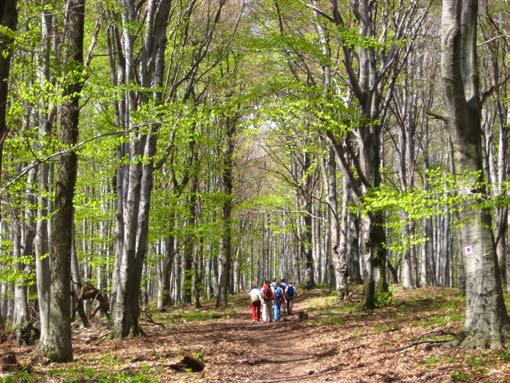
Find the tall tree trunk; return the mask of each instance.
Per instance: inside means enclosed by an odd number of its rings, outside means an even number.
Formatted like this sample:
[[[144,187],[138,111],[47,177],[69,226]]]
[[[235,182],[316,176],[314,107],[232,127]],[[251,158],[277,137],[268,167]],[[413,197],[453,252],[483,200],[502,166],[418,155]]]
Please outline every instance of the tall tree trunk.
[[[141,281],[145,256],[147,251],[147,244],[150,204],[153,182],[154,162],[159,124],[152,124],[147,134],[135,129],[129,149],[129,157],[131,162],[123,176],[122,193],[116,197],[125,196],[122,207],[122,219],[118,219],[118,240],[122,242],[117,245],[116,263],[117,271],[115,295],[112,313],[113,325],[112,336],[119,338],[139,335],[140,297]],[[148,1],[144,9],[137,10],[137,6],[133,0],[122,0],[121,18],[123,27],[120,45],[123,55],[119,61],[124,63],[124,83],[130,87],[139,79],[140,85],[146,89],[153,87],[152,100],[158,105],[162,96],[158,88],[162,86],[164,69],[164,54],[166,47],[166,31],[170,9],[170,1]],[[121,119],[124,127],[130,127],[132,123],[131,118],[141,104],[149,100],[145,93],[137,93],[130,88],[126,93],[126,101]],[[131,25],[137,22],[144,10],[146,12],[145,25],[139,72],[137,69],[135,55],[135,38]],[[141,155],[145,160],[143,164],[138,161]]]
[[[50,230],[48,217],[49,207],[48,196],[50,180],[50,166],[46,163],[39,164],[38,175],[38,187],[39,193],[37,199],[37,207],[38,205],[35,242],[37,290],[41,334],[40,339],[40,344],[45,344],[49,331],[50,278],[49,237]],[[38,76],[41,86],[50,81],[50,56],[52,36],[54,29],[54,16],[52,12],[46,8],[42,10],[41,19],[41,31],[42,51],[40,59]],[[45,142],[51,133],[52,123],[51,112],[41,105],[41,111],[39,111],[39,135],[41,142]]]
[[[12,38],[0,31],[0,55],[0,182],[2,178],[3,168],[3,153],[4,143],[9,130],[6,124],[7,105],[8,95],[8,89],[11,58],[11,54],[9,46],[12,41]],[[18,18],[16,4],[17,6],[17,0],[4,0],[0,6],[0,26],[6,28],[11,31],[15,31],[17,26]],[[3,333],[4,329],[4,319],[0,317],[0,333]],[[0,223],[2,219],[0,206]]]
[[[313,202],[310,190],[304,197],[305,207],[304,205],[303,225],[302,240],[304,264],[305,265],[304,274],[304,279],[305,287],[309,289],[315,287],[315,275],[314,271],[313,248],[313,235],[312,231],[313,219]]]
[[[222,238],[221,271],[219,287],[216,304],[218,306],[227,305],[227,296],[229,289],[231,276],[232,256],[232,227],[233,191],[233,182],[234,172],[233,174],[235,144],[236,120],[229,117],[225,118],[226,138],[226,145],[224,153],[223,166],[223,190],[225,199],[223,203],[223,229]]]
[[[441,65],[442,81],[444,86],[448,128],[454,144],[454,157],[457,173],[469,177],[472,182],[481,183],[475,191],[468,186],[460,186],[459,195],[469,198],[476,191],[483,199],[487,192],[484,186],[481,141],[481,103],[480,99],[476,48],[478,5],[477,0],[443,0],[441,34]],[[491,213],[480,207],[465,206],[458,214],[458,218],[464,223],[460,230],[461,249],[463,252],[466,277],[466,305],[464,326],[459,345],[468,348],[499,348],[506,344],[510,335],[510,322],[504,303],[494,240],[491,224]]]
[[[197,170],[196,170],[192,177],[191,193],[188,202],[188,231],[186,235],[187,236],[185,242],[183,259],[184,263],[183,296],[183,303],[188,304],[192,304],[192,294],[193,274],[197,272],[193,270],[194,262],[193,263],[194,256],[195,226],[197,222],[197,194],[199,191],[199,182]]]
[[[349,293],[348,282],[348,264],[347,260],[348,256],[348,232],[349,234],[348,220],[349,210],[348,212],[349,190],[349,182],[347,178],[343,176],[342,204],[340,214],[338,218],[340,224],[339,231],[337,234],[338,241],[338,245],[333,248],[334,254],[333,258],[335,265],[335,275],[337,283],[337,294],[340,299],[346,299]]]
[[[421,248],[420,267],[420,286],[423,288],[434,283],[431,277],[433,274],[432,262],[433,256],[433,248],[434,244],[433,239],[433,217],[424,218],[423,227],[424,235],[426,239],[426,242],[422,244]],[[429,146],[429,122],[427,117],[424,122],[424,132],[423,143],[424,141],[423,156],[425,171],[430,170]],[[423,186],[424,191],[430,188],[427,177],[424,177]]]
[[[402,287],[405,289],[411,289],[415,287],[413,279],[412,270],[412,264],[411,249],[409,248],[404,251],[402,259]],[[404,231],[404,235],[407,237],[411,235],[410,224],[406,224]]]
[[[203,242],[204,241],[200,241],[195,257],[194,266],[194,288],[195,304],[195,308],[201,308],[202,306],[200,300],[203,291],[204,267]]]
[[[51,258],[50,269],[50,306],[48,335],[41,347],[44,355],[52,361],[65,362],[72,360],[71,325],[71,320],[70,296],[72,236],[73,228],[73,202],[77,171],[77,154],[72,150],[61,154],[56,184],[54,212],[52,220],[56,234],[52,236],[50,244],[50,254]],[[71,147],[77,143],[79,116],[79,98],[83,85],[82,78],[70,80],[76,76],[76,72],[81,73],[83,64],[83,47],[85,0],[67,0],[65,7],[64,40],[64,61],[70,65],[67,74],[69,78],[63,93],[65,100],[62,105],[59,138],[63,145]]]

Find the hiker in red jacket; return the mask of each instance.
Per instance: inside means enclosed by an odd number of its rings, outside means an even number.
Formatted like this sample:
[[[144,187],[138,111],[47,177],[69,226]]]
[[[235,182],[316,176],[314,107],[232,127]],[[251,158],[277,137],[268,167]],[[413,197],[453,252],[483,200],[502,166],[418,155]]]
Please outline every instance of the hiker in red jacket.
[[[274,294],[270,286],[269,281],[265,281],[261,289],[262,303],[262,320],[265,322],[273,322],[273,317],[272,302],[274,299]]]

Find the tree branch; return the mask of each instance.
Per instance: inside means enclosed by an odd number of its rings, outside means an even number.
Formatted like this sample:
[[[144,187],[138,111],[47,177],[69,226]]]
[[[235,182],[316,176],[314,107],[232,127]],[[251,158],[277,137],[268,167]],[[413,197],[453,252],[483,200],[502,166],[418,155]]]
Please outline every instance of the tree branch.
[[[32,169],[37,167],[41,164],[49,161],[59,156],[75,151],[80,148],[91,142],[101,138],[111,136],[124,134],[144,126],[155,124],[160,124],[167,121],[159,121],[153,122],[146,123],[139,125],[133,126],[128,129],[106,133],[102,133],[82,141],[71,147],[64,149],[58,151],[41,159],[36,159],[22,169],[20,173],[10,180],[3,185],[0,189],[0,195],[2,195],[7,189],[24,176]]]

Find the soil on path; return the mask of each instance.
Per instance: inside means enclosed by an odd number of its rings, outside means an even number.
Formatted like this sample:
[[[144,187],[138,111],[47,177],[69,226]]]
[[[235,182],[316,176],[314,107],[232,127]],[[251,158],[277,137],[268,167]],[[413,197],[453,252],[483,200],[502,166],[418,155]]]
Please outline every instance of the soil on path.
[[[295,305],[293,315],[283,315],[280,321],[268,323],[250,321],[250,312],[246,308],[235,320],[211,324],[203,328],[189,328],[190,333],[195,334],[201,330],[200,339],[195,339],[196,343],[201,345],[208,349],[207,344],[215,344],[215,350],[211,355],[205,376],[207,382],[301,382],[324,381],[339,381],[332,378],[337,369],[336,365],[328,368],[323,361],[336,352],[336,347],[323,344],[317,344],[310,338],[304,321],[300,321],[298,314],[304,311],[303,304],[298,301]]]
[[[338,304],[333,296],[326,296],[320,291],[309,293],[296,302],[294,315],[283,316],[281,321],[272,323],[252,322],[246,298],[222,312],[219,318],[202,321],[187,321],[177,318],[172,311],[155,319],[165,322],[165,327],[143,322],[147,337],[119,340],[107,340],[102,335],[107,333],[104,327],[98,325],[91,329],[77,330],[74,334],[74,362],[65,365],[33,363],[35,352],[32,347],[10,347],[16,354],[20,363],[32,365],[34,382],[189,382],[215,383],[238,382],[266,382],[411,383],[486,382],[499,383],[510,382],[510,353],[498,351],[468,351],[438,348],[432,343],[401,349],[426,334],[433,336],[440,331],[458,331],[462,323],[461,302],[455,292],[429,289],[425,294],[423,290],[410,293],[395,293],[396,303],[390,307],[369,312],[356,310],[356,301]],[[200,358],[205,362],[205,370],[197,373],[175,371],[170,367],[181,360],[185,354]],[[298,312],[306,312],[309,317],[304,320],[299,320]],[[140,380],[138,376],[145,376],[148,380]],[[114,375],[116,379],[105,379]],[[122,375],[131,378],[117,378]]]

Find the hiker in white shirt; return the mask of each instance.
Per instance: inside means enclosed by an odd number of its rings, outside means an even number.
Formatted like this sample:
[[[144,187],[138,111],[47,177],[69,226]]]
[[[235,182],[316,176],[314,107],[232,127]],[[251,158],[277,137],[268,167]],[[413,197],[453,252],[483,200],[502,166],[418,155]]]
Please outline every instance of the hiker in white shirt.
[[[250,298],[251,302],[252,316],[251,315],[252,321],[260,321],[261,313],[262,295],[261,297],[260,289],[259,289],[254,286],[253,286],[249,293]]]

